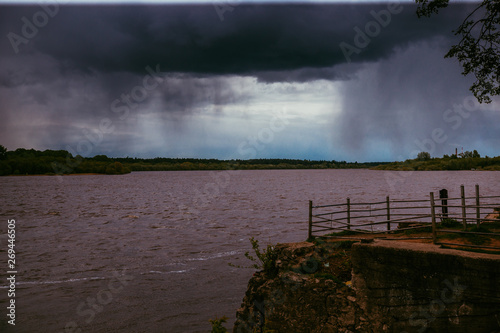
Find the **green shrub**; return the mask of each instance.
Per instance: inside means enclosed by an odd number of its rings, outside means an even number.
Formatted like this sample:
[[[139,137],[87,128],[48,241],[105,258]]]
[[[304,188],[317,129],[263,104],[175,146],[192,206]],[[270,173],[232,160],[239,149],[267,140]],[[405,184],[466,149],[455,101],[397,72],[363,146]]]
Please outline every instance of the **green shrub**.
[[[256,257],[252,256],[248,251],[243,255],[254,263],[249,267],[236,265],[229,263],[230,266],[240,268],[254,268],[258,270],[262,270],[270,277],[275,277],[278,273],[279,269],[276,264],[278,254],[274,245],[268,244],[265,250],[260,250],[259,243],[254,237],[250,237],[250,241],[252,245],[252,249],[254,250]]]
[[[222,326],[223,323],[227,323],[226,322],[228,318],[226,316],[222,316],[224,317],[214,319],[210,319],[209,322],[211,323],[212,327],[211,333],[226,333],[228,332],[226,328]]]
[[[440,227],[445,228],[450,228],[461,227],[462,225],[463,224],[454,219],[450,218],[444,218],[439,225]]]
[[[489,243],[489,238],[481,235],[467,234],[466,234],[464,238],[471,242],[472,244],[477,245],[483,245]]]
[[[350,241],[352,240],[348,240],[344,241],[340,241],[335,243],[339,245],[335,247],[338,247],[340,249],[348,249],[352,248],[352,245],[357,242],[356,240]]]
[[[468,229],[468,231],[473,232],[490,233],[492,232],[487,228],[483,226],[479,226],[475,225]]]
[[[266,249],[261,251],[259,246],[259,242],[253,236],[250,239],[251,244],[256,256],[256,258],[251,255],[247,251],[244,256],[255,263],[251,266],[257,269],[261,269],[268,275],[272,277],[276,276],[278,272],[278,268],[276,265],[278,254],[274,246],[270,244],[266,246]]]

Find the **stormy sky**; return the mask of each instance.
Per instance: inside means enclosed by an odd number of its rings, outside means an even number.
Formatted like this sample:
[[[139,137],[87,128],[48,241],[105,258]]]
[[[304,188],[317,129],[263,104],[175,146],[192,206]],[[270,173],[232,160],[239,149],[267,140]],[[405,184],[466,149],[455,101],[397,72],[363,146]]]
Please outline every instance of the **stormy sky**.
[[[82,156],[185,157],[232,159],[265,158],[284,158],[362,161],[385,161],[410,159],[420,151],[429,151],[433,157],[452,153],[456,149],[477,150],[483,155],[500,156],[500,99],[494,98],[491,104],[479,105],[469,90],[474,77],[464,77],[458,60],[443,57],[457,39],[452,32],[475,6],[471,3],[454,4],[432,18],[417,18],[415,5],[410,1],[382,3],[358,2],[247,3],[238,1],[156,4],[63,5],[54,1],[44,4],[0,4],[0,143],[8,148],[63,149]]]

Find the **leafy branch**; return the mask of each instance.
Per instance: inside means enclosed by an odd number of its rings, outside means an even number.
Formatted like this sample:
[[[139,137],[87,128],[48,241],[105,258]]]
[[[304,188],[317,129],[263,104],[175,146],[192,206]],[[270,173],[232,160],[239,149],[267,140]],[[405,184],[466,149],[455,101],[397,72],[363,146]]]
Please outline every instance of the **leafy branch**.
[[[228,318],[226,316],[222,316],[224,317],[218,318],[217,317],[214,319],[209,319],[209,323],[210,322],[212,326],[211,333],[226,333],[228,332],[226,328],[221,324],[226,323]]]
[[[245,257],[255,263],[249,266],[243,266],[235,265],[230,263],[229,265],[233,267],[242,268],[254,268],[258,270],[263,270],[268,276],[272,277],[276,276],[279,270],[276,264],[278,258],[278,254],[274,246],[270,244],[267,245],[266,249],[260,251],[259,241],[252,237],[250,239],[255,256],[252,256],[248,251],[244,253]]]
[[[491,103],[491,96],[500,95],[500,53],[499,49],[500,39],[500,0],[483,0],[463,21],[461,25],[453,32],[461,37],[460,43],[452,46],[444,58],[448,58],[457,57],[463,68],[463,75],[474,74],[476,81],[471,85],[470,89],[479,102]],[[424,16],[429,17],[433,14],[438,13],[439,9],[447,7],[450,0],[415,0],[418,5],[417,14],[420,17]]]

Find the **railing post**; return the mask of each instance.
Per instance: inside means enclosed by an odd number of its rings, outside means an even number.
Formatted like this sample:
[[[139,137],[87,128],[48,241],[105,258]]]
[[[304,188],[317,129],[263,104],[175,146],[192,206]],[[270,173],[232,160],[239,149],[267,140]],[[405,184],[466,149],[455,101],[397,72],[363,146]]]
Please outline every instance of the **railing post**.
[[[466,217],[466,205],[465,196],[464,185],[461,185],[461,198],[462,212],[463,226],[463,230],[466,230],[467,226]]]
[[[435,244],[437,243],[436,230],[436,225],[435,210],[434,193],[432,192],[430,192],[431,213],[432,221],[432,231],[433,243]]]
[[[391,230],[390,215],[390,199],[388,195],[386,198],[387,215],[387,230],[389,231]]]
[[[347,201],[347,225],[348,223],[347,228],[349,231],[350,229],[350,199],[348,196]]]
[[[448,218],[448,209],[447,205],[448,193],[447,189],[441,189],[439,193],[440,193],[440,196],[442,208],[442,219],[444,218]]]
[[[480,224],[480,206],[479,189],[479,184],[477,184],[475,185],[476,201],[476,210],[477,226],[481,225]]]
[[[309,216],[308,233],[308,239],[311,239],[312,237],[312,213],[313,207],[312,202],[313,201],[309,200]]]

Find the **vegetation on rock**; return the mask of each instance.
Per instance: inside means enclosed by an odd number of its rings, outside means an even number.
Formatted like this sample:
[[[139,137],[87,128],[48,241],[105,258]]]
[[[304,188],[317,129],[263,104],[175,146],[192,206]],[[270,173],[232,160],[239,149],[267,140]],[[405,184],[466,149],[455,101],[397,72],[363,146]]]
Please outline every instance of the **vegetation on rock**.
[[[226,333],[228,332],[227,329],[221,324],[226,323],[226,322],[228,318],[225,316],[224,316],[220,318],[210,319],[209,322],[210,322],[212,326],[211,333]]]
[[[237,312],[237,319],[233,331],[238,332],[313,332],[321,330],[327,332],[338,332],[341,327],[364,332],[370,332],[369,323],[363,318],[359,307],[355,302],[355,291],[348,287],[346,282],[351,280],[351,268],[350,249],[354,241],[333,242],[325,239],[317,238],[314,243],[308,242],[285,244],[278,244],[273,248],[277,255],[276,264],[278,268],[277,274],[272,278],[262,271],[256,273],[249,282],[248,289],[241,308]]]

